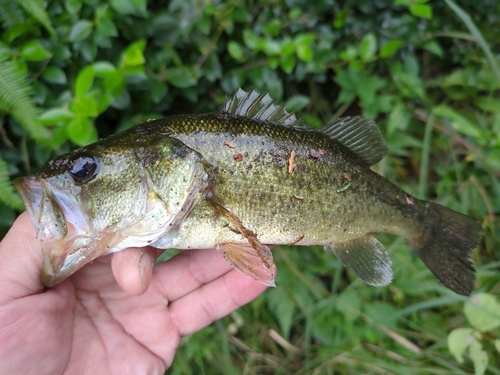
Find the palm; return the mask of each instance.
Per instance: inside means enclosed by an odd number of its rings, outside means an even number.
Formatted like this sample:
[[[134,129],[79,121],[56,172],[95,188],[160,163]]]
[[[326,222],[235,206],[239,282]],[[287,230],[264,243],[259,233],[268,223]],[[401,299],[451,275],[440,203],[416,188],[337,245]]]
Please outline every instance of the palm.
[[[114,279],[109,256],[86,266],[67,280],[53,288],[42,293],[33,290],[20,297],[22,290],[32,289],[39,279],[38,274],[29,275],[31,265],[27,267],[28,277],[22,282],[12,286],[12,292],[0,294],[0,342],[3,348],[0,360],[16,373],[107,373],[162,373],[172,362],[181,337],[195,332],[254,298],[266,288],[262,285],[235,272],[215,250],[195,250],[182,253],[166,263],[156,267],[148,291],[141,296],[133,296],[123,291]],[[0,272],[6,272],[5,261],[10,251],[8,242],[0,251]],[[0,285],[6,286],[3,276]],[[33,251],[31,257],[37,257],[37,252]],[[29,240],[31,246],[37,242]]]

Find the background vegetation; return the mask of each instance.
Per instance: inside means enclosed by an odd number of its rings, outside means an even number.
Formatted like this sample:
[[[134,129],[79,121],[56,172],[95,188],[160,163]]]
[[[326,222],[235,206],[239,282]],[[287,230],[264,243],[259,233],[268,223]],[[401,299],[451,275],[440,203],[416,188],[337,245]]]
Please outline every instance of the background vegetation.
[[[460,1],[461,8],[454,1],[398,0],[307,1],[295,0],[268,0],[264,1],[140,0],[0,0],[0,86],[0,228],[4,234],[23,205],[12,187],[9,179],[38,171],[49,158],[149,119],[181,113],[218,112],[224,97],[240,87],[268,91],[302,116],[314,128],[341,116],[358,114],[378,120],[390,152],[375,169],[417,197],[430,199],[476,218],[485,228],[484,243],[473,255],[478,269],[476,292],[471,298],[460,297],[442,287],[400,238],[380,237],[391,251],[395,276],[393,284],[379,289],[365,285],[320,248],[282,248],[274,251],[279,270],[276,289],[269,290],[253,303],[185,340],[169,374],[242,374],[483,374],[500,374],[500,307],[497,295],[500,290],[500,229],[494,218],[500,213],[500,81],[499,58],[500,6],[497,0]]]

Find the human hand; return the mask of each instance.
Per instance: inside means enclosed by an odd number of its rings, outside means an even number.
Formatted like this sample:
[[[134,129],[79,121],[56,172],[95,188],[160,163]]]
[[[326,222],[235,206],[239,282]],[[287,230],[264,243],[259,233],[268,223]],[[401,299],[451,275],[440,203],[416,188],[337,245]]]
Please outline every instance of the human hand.
[[[265,290],[265,286],[233,270],[216,250],[186,250],[165,263],[153,266],[159,251],[152,248],[131,248],[96,260],[51,289],[47,289],[41,284],[42,266],[42,251],[28,215],[23,213],[0,244],[0,361],[3,374],[59,374],[68,373],[91,374],[161,374],[171,365],[182,337],[194,333],[252,300]]]

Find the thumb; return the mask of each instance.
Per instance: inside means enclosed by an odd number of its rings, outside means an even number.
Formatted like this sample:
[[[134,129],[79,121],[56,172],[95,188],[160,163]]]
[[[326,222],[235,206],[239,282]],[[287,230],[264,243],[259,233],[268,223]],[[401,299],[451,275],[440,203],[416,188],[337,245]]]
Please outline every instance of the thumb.
[[[112,272],[117,282],[123,290],[132,295],[140,295],[146,292],[151,281],[157,256],[157,250],[150,247],[145,247],[141,248],[128,248],[113,254],[111,260]]]
[[[17,219],[3,240],[0,244],[0,286],[0,303],[4,303],[16,299],[31,295],[42,291],[44,287],[41,282],[43,258],[40,242],[36,239],[35,231],[27,212],[23,212]]]

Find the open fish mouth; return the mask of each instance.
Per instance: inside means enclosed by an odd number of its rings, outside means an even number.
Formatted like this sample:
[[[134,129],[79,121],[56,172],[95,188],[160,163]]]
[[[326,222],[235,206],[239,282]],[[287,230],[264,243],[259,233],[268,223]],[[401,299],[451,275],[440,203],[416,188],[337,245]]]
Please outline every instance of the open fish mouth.
[[[78,203],[69,190],[54,189],[49,182],[34,175],[14,180],[14,184],[20,193],[35,228],[36,236],[41,243],[43,254],[43,277],[42,282],[47,286],[53,286],[81,267],[80,260],[88,254],[93,241],[87,218],[78,207]]]

